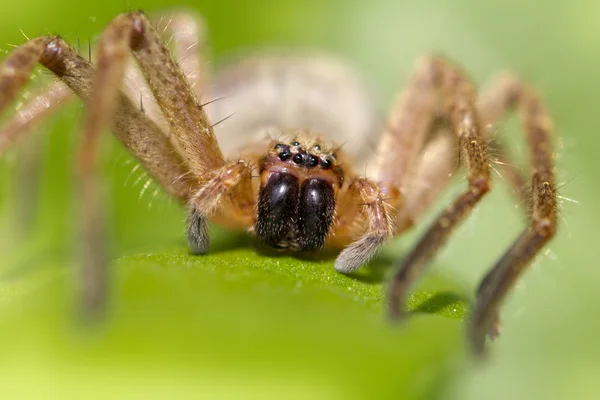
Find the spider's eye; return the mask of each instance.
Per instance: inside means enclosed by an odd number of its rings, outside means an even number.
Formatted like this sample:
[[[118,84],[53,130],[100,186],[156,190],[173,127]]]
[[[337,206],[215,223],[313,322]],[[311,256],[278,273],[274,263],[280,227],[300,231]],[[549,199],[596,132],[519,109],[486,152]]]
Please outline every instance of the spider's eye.
[[[311,154],[308,158],[308,162],[307,163],[309,167],[314,167],[318,165],[319,164],[319,160],[316,156],[312,155]]]
[[[294,146],[300,146],[300,143],[297,141],[295,141],[291,144]]]
[[[321,150],[321,146],[318,144],[316,144],[313,146],[314,150],[318,150],[317,151]]]
[[[283,144],[280,143],[274,146],[275,151],[276,150],[282,148],[286,148],[289,146],[286,146]]]
[[[286,161],[290,159],[291,155],[291,153],[288,148],[279,153],[279,157],[281,161]]]
[[[332,161],[329,159],[325,159],[321,160],[321,165],[323,169],[328,169],[332,167]]]
[[[301,164],[303,160],[303,158],[302,154],[296,154],[293,158],[294,163],[299,164]]]

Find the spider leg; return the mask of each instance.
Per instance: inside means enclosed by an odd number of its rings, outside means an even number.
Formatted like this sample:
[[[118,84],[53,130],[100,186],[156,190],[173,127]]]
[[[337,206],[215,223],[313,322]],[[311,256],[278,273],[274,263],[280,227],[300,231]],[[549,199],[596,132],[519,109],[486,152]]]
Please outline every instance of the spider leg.
[[[195,178],[200,180],[210,173],[226,165],[212,128],[204,111],[190,87],[182,71],[169,55],[169,51],[145,16],[140,12],[122,14],[113,20],[103,33],[97,49],[97,71],[94,94],[98,104],[91,103],[89,108],[103,110],[104,114],[90,112],[87,122],[82,154],[89,154],[93,147],[99,129],[111,114],[115,91],[122,83],[126,62],[126,54],[131,51],[166,120],[190,171]],[[190,203],[188,231],[188,241],[192,250],[199,253],[207,250],[209,243],[206,227],[207,215],[197,208],[195,203]],[[90,159],[86,157],[81,161]]]
[[[408,183],[404,185],[404,202],[396,221],[396,235],[415,225],[421,216],[433,203],[447,186],[458,166],[454,149],[456,144],[446,126],[442,126],[442,130],[435,135],[425,146],[415,170],[407,179]],[[477,107],[483,126],[489,127],[493,126],[499,121],[514,102],[517,80],[509,73],[495,81],[493,85],[477,98]],[[503,144],[496,138],[488,137],[492,130],[486,129],[487,142],[493,141],[494,153],[492,162],[496,162],[504,180],[516,193],[523,204],[528,204],[530,199],[522,171],[512,162]]]
[[[39,62],[56,75],[67,86],[84,101],[88,101],[93,92],[92,87],[95,71],[91,63],[77,52],[59,37],[40,37],[31,40],[16,49],[5,58],[0,65],[0,111],[13,101],[19,90],[26,82],[35,64]],[[159,128],[122,94],[118,94],[116,108],[111,128],[118,140],[126,146],[148,172],[173,196],[183,201],[189,197],[190,182],[179,177],[187,175],[188,171],[184,162],[161,132]],[[24,123],[18,122],[21,117],[17,116],[15,120],[7,122],[6,127]],[[2,127],[0,131],[4,133],[7,128]],[[46,103],[43,97],[39,102]],[[38,118],[37,113],[32,116]],[[35,104],[33,99],[31,104]]]
[[[197,99],[178,64],[170,57],[168,49],[143,13],[127,13],[116,17],[106,29],[98,48],[98,72],[105,70],[105,80],[118,83],[122,80],[126,51],[131,50],[136,61],[166,120],[190,171],[198,183],[199,191],[216,175],[241,172],[238,180],[224,180],[230,183],[235,182],[236,189],[229,188],[229,193],[236,193],[234,204],[238,205],[248,213],[247,200],[252,195],[250,179],[249,166],[243,162],[244,167],[237,167],[238,162],[226,163],[206,114]],[[213,208],[210,203],[199,204],[199,200],[207,200],[203,195],[196,195],[191,197],[189,205],[188,241],[193,252],[202,253],[208,249],[209,241],[206,232],[206,220]],[[215,185],[222,190],[227,186]]]
[[[252,167],[246,162],[241,160],[228,163],[223,167],[210,172],[201,182],[199,188],[190,199],[188,210],[188,244],[193,254],[202,254],[207,252],[210,243],[205,224],[201,221],[208,216],[212,216],[222,210],[217,216],[219,222],[232,228],[239,228],[243,229],[253,225],[255,211],[252,185],[251,181],[252,175]]]
[[[141,72],[136,66],[131,56],[126,67],[125,79],[123,81],[123,91],[126,93],[133,104],[137,104],[139,109],[151,120],[159,127],[165,136],[170,138],[170,129],[168,123],[162,113],[161,109],[154,99],[153,95],[146,82]],[[171,143],[176,146],[176,142]]]
[[[439,97],[435,91],[430,89],[434,84],[435,77],[431,65],[424,63],[417,71],[406,90],[401,94],[392,108],[386,125],[383,131],[374,160],[366,175],[373,178],[373,182],[377,184],[378,189],[372,193],[365,193],[364,180],[358,180],[355,187],[348,190],[346,203],[341,206],[340,219],[336,222],[337,231],[351,230],[354,222],[361,210],[361,204],[354,204],[356,196],[361,199],[363,215],[367,217],[367,231],[341,252],[335,263],[336,270],[345,273],[351,272],[363,265],[374,256],[384,241],[395,233],[394,221],[396,217],[394,209],[403,207],[406,194],[403,187],[411,173],[417,157],[423,147],[439,109]]]
[[[488,96],[484,96],[481,102],[483,115],[489,118],[496,118],[512,108],[517,108],[527,137],[531,170],[531,192],[532,212],[530,218],[530,226],[524,230],[484,278],[478,288],[475,307],[472,314],[468,332],[473,351],[478,355],[483,355],[486,333],[494,338],[498,333],[499,325],[498,310],[507,293],[514,285],[531,261],[555,234],[557,227],[557,204],[553,160],[554,156],[551,143],[552,121],[547,111],[538,96],[529,88],[514,77],[506,76],[490,89]]]
[[[206,61],[204,56],[206,45],[206,37],[205,26],[200,16],[183,12],[174,12],[160,17],[157,22],[157,30],[161,35],[162,39],[172,44],[173,57],[176,59],[188,82],[200,99],[207,77]],[[169,126],[159,106],[156,102],[140,70],[132,63],[128,63],[124,83],[124,89],[134,103],[139,103],[145,114],[158,125],[168,136]]]
[[[489,188],[489,175],[484,145],[474,104],[475,94],[470,84],[459,72],[440,59],[425,59],[420,62],[412,79],[393,107],[381,138],[374,163],[367,175],[373,177],[385,199],[390,199],[392,207],[400,206],[400,212],[392,218],[391,232],[396,234],[409,227],[434,199],[449,181],[449,174],[456,168],[452,165],[453,157],[443,153],[443,149],[450,149],[451,143],[441,135],[426,147],[429,152],[444,154],[439,160],[433,159],[418,162],[417,157],[421,152],[436,120],[440,117],[440,111],[447,112],[445,116],[456,133],[460,145],[467,156],[470,188],[463,196],[455,201],[455,205],[442,220],[450,228],[447,232],[433,233],[427,244],[422,244],[420,252],[429,252],[444,241],[453,226],[466,215]],[[336,262],[336,269],[342,272],[354,270],[357,264],[350,261],[349,255],[358,255],[354,248],[364,249],[362,260],[368,260],[377,250],[384,239],[366,241],[372,244],[368,249],[369,256],[362,242],[371,234],[368,227],[367,233],[341,253]],[[411,263],[410,272],[425,263],[425,259]],[[439,186],[435,188],[414,186],[428,181]],[[421,172],[420,182],[410,179]],[[417,277],[402,278],[408,283]],[[444,106],[440,110],[440,97]],[[402,190],[402,200],[398,190]],[[418,254],[422,257],[427,254]]]
[[[447,129],[443,129],[426,144],[415,169],[407,179],[403,205],[399,212],[395,222],[395,234],[400,234],[413,226],[431,206],[449,184],[457,168],[456,141]]]
[[[157,30],[162,33],[163,38],[172,35],[166,40],[173,41],[173,52],[174,56],[191,86],[194,90],[199,99],[202,97],[208,76],[208,70],[206,66],[208,62],[205,56],[207,44],[207,35],[205,23],[201,17],[197,14],[185,11],[172,12],[162,16],[158,21]]]
[[[490,188],[490,175],[483,136],[477,110],[475,106],[475,92],[469,80],[457,69],[445,61],[437,58],[425,59],[416,76],[423,74],[430,76],[429,84],[420,87],[424,92],[437,93],[442,97],[444,109],[450,124],[458,139],[460,149],[467,167],[468,188],[454,200],[450,206],[438,216],[436,220],[414,248],[403,260],[398,271],[392,280],[389,293],[389,305],[392,316],[397,318],[403,315],[405,299],[412,284],[422,272],[429,261],[445,243],[452,232],[467,216]]]
[[[173,47],[174,54],[188,81],[195,90],[198,96],[201,96],[208,73],[205,66],[207,62],[204,56],[206,45],[206,31],[204,22],[200,16],[184,12],[174,12],[165,16],[159,20],[158,29],[165,34],[172,34]],[[51,114],[56,112],[74,96],[72,92],[63,82],[56,82],[40,93],[33,95],[31,101],[21,106],[11,120],[0,127],[0,154],[8,148],[16,140],[25,135]],[[150,99],[152,95],[138,69],[128,64],[125,83],[125,90],[134,104],[141,102],[145,114],[165,131],[169,130],[157,104],[151,100],[144,103],[142,99]]]
[[[34,96],[31,100],[20,107],[12,118],[2,126],[0,126],[0,155],[17,140],[25,136],[35,127],[66,104],[73,96],[72,92],[63,82],[57,82]]]
[[[394,210],[392,205],[399,196],[398,192],[393,200],[386,197],[376,183],[368,179],[357,179],[349,187],[345,197],[347,200],[344,211],[339,214],[350,221],[337,221],[337,230],[341,226],[346,225],[361,212],[365,216],[367,224],[366,232],[344,249],[338,256],[334,264],[336,271],[344,273],[350,273],[367,263],[377,252],[381,245],[393,235]],[[353,199],[361,199],[359,204]]]
[[[392,108],[382,134],[373,162],[367,172],[367,176],[372,177],[383,189],[395,187],[403,189],[401,185],[405,184],[419,153],[422,149],[430,132],[432,124],[440,109],[438,93],[432,89],[435,85],[436,74],[431,63],[424,61],[419,64],[414,75],[406,88],[399,96]]]
[[[455,145],[450,137],[440,134],[424,150],[421,162],[407,188],[404,206],[400,212],[396,224],[396,230],[397,234],[412,226],[431,205],[450,181],[451,177],[457,166],[453,149]],[[486,90],[477,98],[477,107],[483,126],[489,127],[495,125],[514,104],[520,90],[519,83],[512,74],[507,74],[494,81],[491,87]],[[503,143],[499,142],[498,138],[494,138],[494,155],[504,181],[511,186],[523,204],[529,204],[530,198],[522,171],[513,163],[507,154]],[[496,317],[496,321],[491,324],[488,332],[492,337],[498,334],[499,322]]]
[[[34,131],[36,127],[67,104],[75,97],[71,90],[61,82],[57,82],[30,95],[31,97],[18,105],[13,116],[0,127],[0,157],[14,143],[22,140]],[[20,149],[19,164],[14,172],[17,176],[17,182],[21,182],[17,188],[17,200],[15,204],[14,217],[16,223],[13,230],[17,236],[19,232],[25,233],[34,226],[35,218],[34,207],[37,200],[38,176],[37,172],[39,168],[41,143],[32,143]]]
[[[95,75],[93,66],[61,39],[57,37],[40,37],[31,40],[16,49],[4,59],[0,67],[0,110],[6,107],[14,98],[22,86],[26,83],[35,64],[39,62],[56,75],[80,97],[88,103],[86,118],[83,132],[84,136],[79,155],[79,186],[82,211],[81,222],[83,234],[84,257],[81,278],[81,288],[84,302],[83,307],[88,313],[96,311],[102,306],[105,292],[104,249],[101,243],[102,227],[100,200],[97,195],[97,185],[94,172],[96,137],[105,122],[112,122],[112,128],[116,136],[138,159],[154,178],[158,180],[169,193],[182,200],[188,199],[191,183],[186,179],[177,179],[187,175],[186,165],[173,148],[166,137],[160,132],[159,128],[134,107],[124,95],[119,93],[117,85],[110,86],[110,80],[106,80],[102,71],[107,67],[101,63],[99,74]],[[111,109],[114,113],[111,119]]]
[[[483,126],[492,126],[498,122],[506,113],[509,109],[513,108],[521,90],[521,85],[516,77],[510,73],[506,73],[495,79],[491,86],[486,89],[479,97],[477,101],[478,108]],[[531,199],[530,192],[525,174],[512,161],[507,153],[506,146],[504,142],[499,138],[493,138],[494,156],[495,162],[502,175],[503,179],[512,187],[514,192],[523,204],[529,204]]]
[[[108,80],[121,83],[125,61],[125,55],[130,49],[162,112],[169,124],[172,133],[182,149],[182,155],[194,176],[200,177],[226,164],[206,115],[189,86],[180,68],[170,56],[168,50],[144,15],[138,12],[123,14],[114,19],[106,29],[98,46],[98,73],[106,76]]]

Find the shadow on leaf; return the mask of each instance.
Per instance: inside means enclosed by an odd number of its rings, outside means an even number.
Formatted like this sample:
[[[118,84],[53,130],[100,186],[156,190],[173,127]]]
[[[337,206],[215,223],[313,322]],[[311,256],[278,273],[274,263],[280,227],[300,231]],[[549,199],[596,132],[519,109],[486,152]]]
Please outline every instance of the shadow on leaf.
[[[242,231],[228,230],[221,228],[213,228],[210,233],[211,239],[210,253],[221,253],[253,246],[254,242],[253,237],[247,233]]]
[[[457,292],[446,291],[437,293],[423,301],[419,304],[412,307],[411,313],[442,314],[444,310],[452,310],[468,308],[469,306],[469,302],[467,298],[456,293]]]
[[[387,282],[391,276],[395,259],[389,256],[379,256],[365,266],[354,272],[348,275],[349,276],[361,282],[371,284],[377,284]]]

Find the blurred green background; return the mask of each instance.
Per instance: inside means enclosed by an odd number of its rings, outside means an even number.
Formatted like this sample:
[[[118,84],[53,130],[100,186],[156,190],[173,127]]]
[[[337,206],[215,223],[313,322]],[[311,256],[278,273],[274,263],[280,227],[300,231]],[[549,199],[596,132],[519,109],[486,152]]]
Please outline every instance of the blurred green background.
[[[313,261],[258,255],[251,241],[240,235],[216,231],[215,251],[207,257],[188,257],[183,236],[184,213],[153,186],[140,198],[144,176],[134,169],[129,156],[108,137],[103,155],[111,236],[113,292],[109,318],[101,327],[89,330],[73,323],[73,261],[77,246],[72,164],[82,105],[70,106],[0,159],[0,386],[4,398],[188,397],[221,398],[445,398],[471,399],[542,398],[592,399],[600,397],[600,369],[599,270],[595,262],[599,219],[595,208],[600,190],[596,173],[600,138],[595,132],[600,95],[600,36],[598,32],[600,5],[597,1],[464,1],[442,2],[309,0],[267,1],[106,1],[102,2],[21,0],[0,5],[0,49],[24,42],[20,30],[31,37],[56,32],[72,43],[92,41],[114,15],[134,8],[152,12],[169,7],[187,7],[203,14],[209,27],[214,59],[237,49],[269,45],[311,47],[330,50],[352,61],[373,85],[385,107],[406,81],[418,56],[435,50],[463,64],[476,82],[483,84],[500,70],[511,69],[533,84],[544,98],[555,119],[558,172],[563,200],[560,233],[521,281],[503,310],[504,333],[493,345],[490,359],[483,365],[470,362],[463,346],[461,317],[479,279],[523,227],[522,211],[498,178],[494,190],[438,256],[427,279],[420,284],[410,305],[419,312],[404,326],[389,328],[381,305],[385,290],[365,273],[354,279],[334,274],[331,259]],[[385,265],[412,245],[422,227],[393,243],[377,265]],[[522,156],[524,146],[517,123],[511,119],[499,131],[514,143],[513,150]],[[464,185],[458,179],[446,201]]]

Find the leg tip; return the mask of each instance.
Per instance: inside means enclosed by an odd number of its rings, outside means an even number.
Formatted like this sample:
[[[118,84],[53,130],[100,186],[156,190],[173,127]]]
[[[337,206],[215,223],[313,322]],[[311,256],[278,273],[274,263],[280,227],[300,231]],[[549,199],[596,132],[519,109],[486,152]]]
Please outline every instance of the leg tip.
[[[205,217],[199,212],[191,207],[188,216],[188,220],[187,239],[189,248],[192,253],[198,255],[207,253],[210,246],[210,237],[209,237],[207,225]]]
[[[193,242],[189,240],[188,239],[188,244],[190,251],[193,255],[200,255],[208,253],[208,250],[210,246],[210,242]]]
[[[340,273],[344,274],[348,274],[353,272],[362,266],[361,264],[351,257],[349,257],[345,249],[336,259],[334,265],[335,270]]]
[[[369,262],[377,253],[381,245],[385,241],[385,236],[377,235],[366,235],[350,245],[340,253],[335,262],[334,266],[337,272],[348,274],[358,269]]]
[[[492,340],[498,336],[499,332],[499,319],[495,318],[488,328],[476,320],[470,321],[467,326],[467,338],[470,348],[472,356],[477,360],[483,360],[487,358],[488,354],[486,343],[487,336]]]

